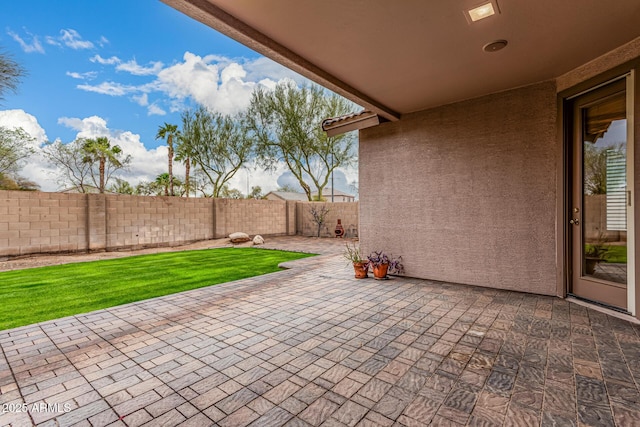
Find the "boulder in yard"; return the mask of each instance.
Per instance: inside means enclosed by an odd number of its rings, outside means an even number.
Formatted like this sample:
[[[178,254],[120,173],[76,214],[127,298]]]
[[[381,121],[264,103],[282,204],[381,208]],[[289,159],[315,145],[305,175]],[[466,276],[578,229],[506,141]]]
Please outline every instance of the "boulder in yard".
[[[251,239],[248,234],[241,232],[234,232],[229,235],[229,238],[232,243],[241,243],[250,241]]]
[[[253,244],[256,245],[260,245],[264,244],[264,239],[262,236],[258,235],[256,235],[253,239]]]

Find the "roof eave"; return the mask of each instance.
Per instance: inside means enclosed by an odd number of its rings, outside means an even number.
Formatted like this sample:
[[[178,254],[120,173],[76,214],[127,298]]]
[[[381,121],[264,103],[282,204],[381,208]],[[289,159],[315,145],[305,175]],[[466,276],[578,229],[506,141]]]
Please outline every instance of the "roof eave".
[[[329,137],[340,135],[353,130],[359,130],[379,125],[380,123],[380,118],[376,113],[368,111],[352,117],[334,121],[335,119],[330,118],[323,121],[322,126],[323,131],[325,131]]]
[[[396,121],[400,119],[400,114],[392,109],[378,102],[287,48],[269,37],[206,0],[161,0],[166,4],[201,22],[290,69],[308,78],[318,84],[344,97],[390,121]]]

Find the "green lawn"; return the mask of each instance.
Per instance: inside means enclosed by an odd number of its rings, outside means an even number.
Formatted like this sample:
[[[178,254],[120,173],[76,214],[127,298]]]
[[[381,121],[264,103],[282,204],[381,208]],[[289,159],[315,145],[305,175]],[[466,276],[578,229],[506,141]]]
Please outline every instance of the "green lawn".
[[[220,248],[214,249],[154,254],[99,261],[78,263],[4,272],[0,272],[0,330],[6,329],[137,301],[278,271],[278,263],[312,256],[312,254],[248,248]]]
[[[606,252],[604,256],[603,262],[610,263],[627,263],[627,245],[612,245],[602,244]],[[595,245],[587,244],[585,246],[585,251],[590,250]]]
[[[606,247],[608,247],[608,251],[605,257],[605,262],[614,263],[627,263],[627,245],[610,245]]]

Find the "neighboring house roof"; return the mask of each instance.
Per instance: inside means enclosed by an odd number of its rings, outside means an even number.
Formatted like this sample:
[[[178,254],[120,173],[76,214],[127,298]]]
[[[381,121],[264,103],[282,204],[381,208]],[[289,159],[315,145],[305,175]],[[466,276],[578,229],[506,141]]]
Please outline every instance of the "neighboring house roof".
[[[334,197],[335,196],[348,197],[355,198],[355,196],[351,194],[343,192],[339,190],[335,189],[333,192]],[[327,198],[331,197],[331,188],[324,188],[322,193],[324,198]],[[317,191],[312,193],[312,195],[317,195],[318,193]]]
[[[271,191],[265,195],[265,198],[268,198],[269,195],[272,195],[282,200],[303,201],[308,201],[306,194],[294,192]]]
[[[599,0],[543,0],[498,2],[491,0],[497,14],[476,22],[470,22],[468,10],[479,3],[471,1],[407,1],[369,0],[365,2],[346,2],[342,0],[304,1],[293,0],[265,1],[208,0],[162,0],[170,5],[319,84],[351,100],[366,110],[393,121],[406,114],[558,78],[602,55],[628,43],[633,44],[627,51],[634,52],[633,46],[640,44],[640,7],[637,0],[618,0],[611,2]],[[506,39],[506,46],[500,51],[491,46],[505,46],[500,39]],[[623,63],[633,57],[615,58]]]
[[[335,136],[349,131],[362,129],[378,125],[380,122],[378,115],[370,111],[364,110],[359,112],[326,119],[322,121],[322,129],[326,132],[329,137]]]

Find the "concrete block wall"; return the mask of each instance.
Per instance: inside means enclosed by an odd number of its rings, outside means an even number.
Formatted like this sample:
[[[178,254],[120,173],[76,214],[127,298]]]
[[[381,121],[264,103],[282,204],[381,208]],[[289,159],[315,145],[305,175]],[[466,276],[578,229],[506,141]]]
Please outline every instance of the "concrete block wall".
[[[0,190],[0,256],[21,255],[36,253],[75,251],[87,250],[87,240],[86,229],[87,219],[86,196],[78,194],[67,194],[32,192],[4,191]]]
[[[11,191],[0,191],[0,257],[6,257],[44,253],[98,251],[178,245],[196,241],[227,237],[232,232],[241,231],[252,235],[259,234],[268,236],[300,234],[311,237],[317,233],[309,212],[310,202],[189,198],[91,194],[71,194]],[[331,209],[323,236],[333,236],[337,218],[341,218],[346,230],[353,236],[357,235],[358,213],[358,203],[326,203]]]
[[[286,211],[287,235],[297,235],[296,209],[296,205],[301,202],[294,201],[286,201]]]
[[[216,226],[215,237],[220,238],[225,237],[234,232],[244,232],[251,235],[284,235],[288,234],[287,219],[287,202],[283,201],[260,200],[250,199],[214,199],[215,219]]]
[[[298,202],[296,206],[297,211],[296,216],[298,234],[305,236],[318,236],[318,231],[317,224],[313,219],[310,209],[314,206],[318,209],[325,207],[330,210],[327,214],[325,222],[321,228],[320,233],[320,237],[334,237],[338,218],[340,219],[343,226],[348,237],[358,237],[359,203],[338,203],[316,202]]]
[[[108,219],[104,247],[108,250],[125,247],[166,246],[183,244],[195,241],[213,238],[213,212],[211,199],[166,197],[139,197],[124,195],[108,195],[103,197],[106,201],[106,210]]]
[[[107,214],[106,210],[107,202],[106,200],[107,196],[103,194],[98,194],[94,196],[86,196],[87,222],[88,235],[92,237],[87,242],[90,251],[97,251],[104,250],[107,245]]]

